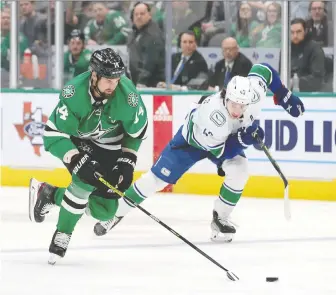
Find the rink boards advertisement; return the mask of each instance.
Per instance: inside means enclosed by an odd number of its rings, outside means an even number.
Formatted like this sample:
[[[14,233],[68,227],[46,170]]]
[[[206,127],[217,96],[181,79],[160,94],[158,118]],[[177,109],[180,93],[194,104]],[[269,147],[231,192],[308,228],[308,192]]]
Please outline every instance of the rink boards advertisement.
[[[261,114],[258,119],[265,132],[265,143],[287,177],[290,181],[290,193],[292,198],[331,200],[336,200],[336,99],[331,96],[323,96],[312,95],[302,98],[307,109],[303,117],[293,118],[278,106],[274,106],[272,97],[268,96],[263,105]],[[58,96],[56,92],[46,92],[23,91],[19,92],[1,92],[1,149],[2,185],[12,185],[21,186],[28,185],[29,178],[33,176],[43,180],[50,181],[57,185],[67,185],[70,179],[69,175],[60,161],[45,151],[43,147],[43,133],[44,125],[57,103]],[[147,137],[139,150],[136,177],[150,168],[159,155],[161,151],[181,125],[188,110],[196,106],[201,94],[165,92],[143,92],[142,97],[146,106],[149,119],[149,124]],[[264,153],[257,147],[250,147],[246,152],[249,162],[250,178],[243,194],[247,196],[274,197],[281,197],[283,193],[282,181]],[[216,175],[216,167],[208,161],[204,160],[196,164],[173,188],[169,187],[167,191],[213,195],[217,194],[224,179]]]

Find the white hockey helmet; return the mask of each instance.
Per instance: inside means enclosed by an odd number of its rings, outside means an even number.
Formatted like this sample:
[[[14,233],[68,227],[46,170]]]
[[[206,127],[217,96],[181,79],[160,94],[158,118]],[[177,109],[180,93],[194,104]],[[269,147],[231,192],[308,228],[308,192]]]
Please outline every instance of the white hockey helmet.
[[[228,99],[236,103],[242,104],[244,105],[248,105],[251,103],[253,96],[253,90],[250,81],[247,77],[238,76],[234,76],[227,85],[225,99]]]

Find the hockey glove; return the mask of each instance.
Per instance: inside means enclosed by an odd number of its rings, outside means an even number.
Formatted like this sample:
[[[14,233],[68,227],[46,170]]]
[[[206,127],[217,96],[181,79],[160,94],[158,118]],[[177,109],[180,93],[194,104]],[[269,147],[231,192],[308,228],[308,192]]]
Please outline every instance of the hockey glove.
[[[238,131],[237,136],[238,140],[242,145],[243,146],[247,147],[247,146],[255,144],[259,144],[258,143],[257,137],[258,138],[261,140],[265,139],[264,138],[264,130],[259,126],[255,124],[252,125],[246,128],[240,128]]]
[[[295,95],[289,90],[285,87],[283,86],[274,94],[273,98],[276,105],[281,105],[290,115],[294,117],[298,117],[304,113],[305,109],[303,104],[299,97]]]
[[[98,162],[93,160],[91,156],[84,152],[80,152],[72,157],[71,160],[70,164],[68,165],[68,169],[70,173],[75,175],[82,181],[86,183],[95,187],[101,186],[102,187],[103,186],[101,182],[96,178],[95,173],[97,172],[102,175],[104,174],[100,165]]]
[[[133,175],[137,159],[137,157],[135,154],[128,152],[123,152],[121,156],[117,161],[117,165],[113,168],[111,175],[108,176],[108,179],[112,185],[117,186],[118,190],[122,191],[123,192],[127,189],[129,188],[132,183],[133,179]]]

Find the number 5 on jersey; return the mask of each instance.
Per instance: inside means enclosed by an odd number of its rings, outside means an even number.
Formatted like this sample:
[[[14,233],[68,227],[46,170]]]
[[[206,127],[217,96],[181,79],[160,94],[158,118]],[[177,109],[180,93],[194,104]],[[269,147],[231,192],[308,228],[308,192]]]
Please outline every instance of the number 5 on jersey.
[[[58,107],[57,109],[57,113],[60,114],[60,119],[65,120],[66,120],[68,115],[68,111],[66,105],[61,106],[63,107]]]

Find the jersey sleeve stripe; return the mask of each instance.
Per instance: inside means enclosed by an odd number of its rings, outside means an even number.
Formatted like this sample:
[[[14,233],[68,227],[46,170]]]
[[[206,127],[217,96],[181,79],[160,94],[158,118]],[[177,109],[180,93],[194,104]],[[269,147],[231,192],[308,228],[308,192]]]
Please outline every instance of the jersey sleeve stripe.
[[[148,122],[147,118],[146,121],[143,127],[140,129],[135,133],[129,133],[127,134],[134,138],[137,138],[143,131],[147,126]]]

